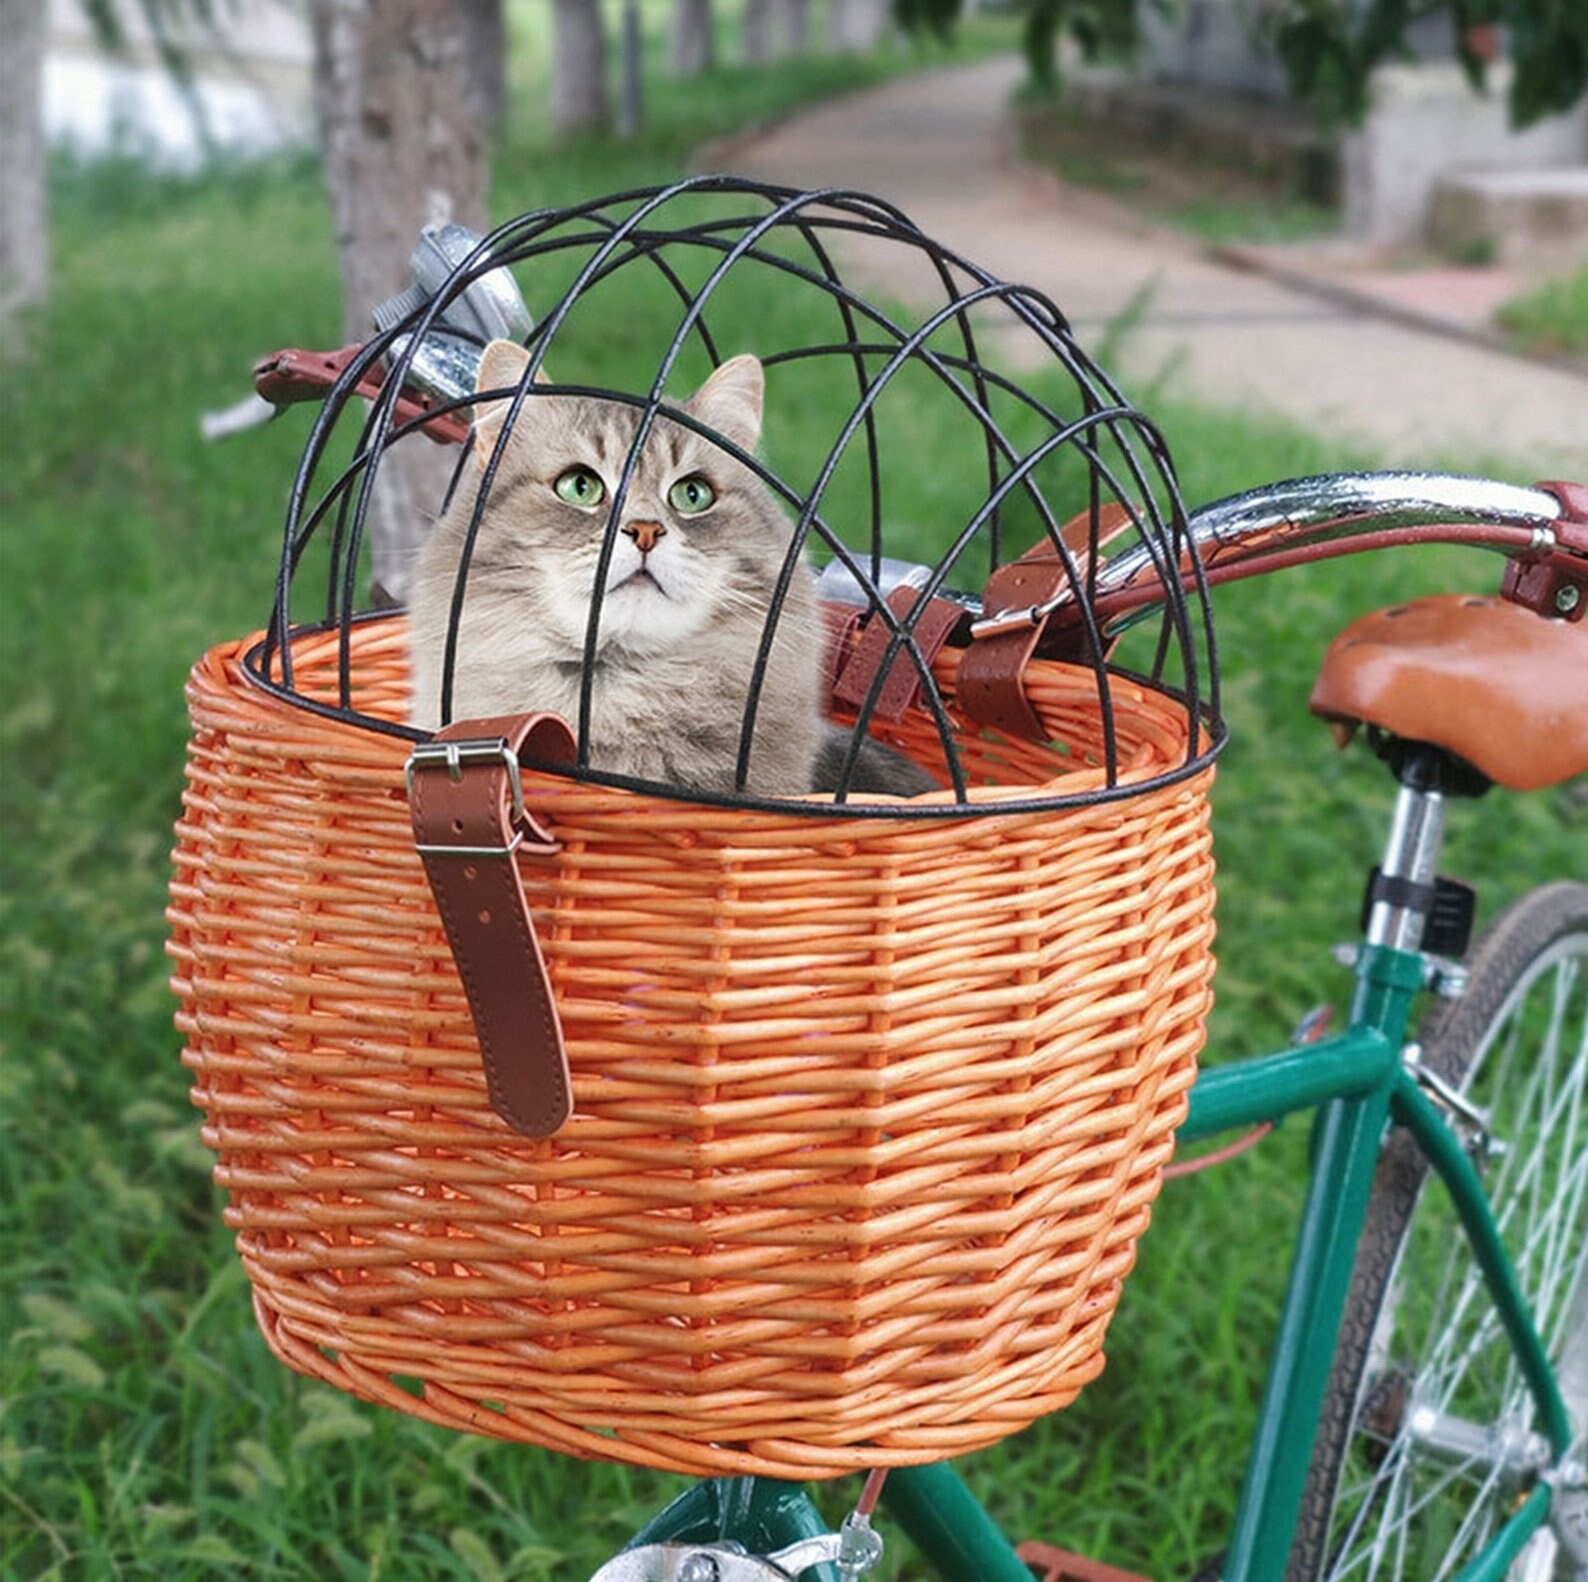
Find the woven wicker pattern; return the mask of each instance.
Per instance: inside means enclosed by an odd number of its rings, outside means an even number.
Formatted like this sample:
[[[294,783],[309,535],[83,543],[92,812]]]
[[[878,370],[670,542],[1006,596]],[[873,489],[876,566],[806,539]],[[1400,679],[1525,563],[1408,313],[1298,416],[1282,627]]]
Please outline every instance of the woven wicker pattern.
[[[717,810],[530,774],[525,793],[564,843],[555,858],[521,862],[569,1041],[577,1113],[557,1137],[536,1143],[511,1133],[490,1109],[466,1007],[412,844],[402,783],[406,744],[281,703],[245,680],[234,645],[201,660],[189,688],[194,731],[170,912],[186,1059],[266,1338],[284,1361],[356,1394],[457,1428],[678,1470],[808,1476],[940,1458],[988,1444],[1065,1404],[1100,1370],[1102,1340],[1181,1117],[1210,996],[1212,884],[1206,798],[1210,773],[1117,802],[1042,814],[999,814],[997,786],[976,790],[987,816],[942,823]],[[967,736],[966,762],[998,783],[1085,789],[1098,731],[1091,673],[1038,665],[1030,696],[1070,754]],[[1184,724],[1169,701],[1115,682],[1123,781],[1159,774],[1185,756]],[[400,718],[406,687],[399,622],[355,628],[364,709]],[[335,637],[298,640],[299,687],[334,669]],[[951,697],[953,653],[938,677]]]

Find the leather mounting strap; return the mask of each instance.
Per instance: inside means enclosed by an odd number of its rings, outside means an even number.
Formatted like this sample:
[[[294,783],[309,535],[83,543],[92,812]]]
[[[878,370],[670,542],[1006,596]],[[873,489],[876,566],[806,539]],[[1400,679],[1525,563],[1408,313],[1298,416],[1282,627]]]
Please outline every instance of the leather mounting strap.
[[[532,714],[457,722],[414,749],[407,766],[408,795],[415,839],[471,1010],[493,1109],[515,1130],[529,1137],[548,1137],[566,1121],[572,1110],[571,1085],[559,1019],[514,854],[550,855],[558,841],[523,805],[520,758],[547,763],[572,763],[576,744],[567,723],[558,715]]]
[[[832,691],[835,702],[857,712],[865,707],[878,673],[892,648],[891,660],[870,717],[895,721],[902,719],[921,694],[922,668],[929,672],[933,658],[967,617],[964,607],[951,601],[932,597],[917,613],[918,593],[910,587],[898,587],[887,596],[887,606],[907,635],[895,646],[893,631],[885,620],[874,616],[866,620],[848,655],[840,660]],[[921,657],[920,670],[912,656],[911,648]]]
[[[960,666],[956,683],[959,704],[973,720],[1009,736],[1043,742],[1048,735],[1026,698],[1023,673],[1048,634],[1049,620],[1045,617],[993,635],[975,637]],[[1072,586],[1072,577],[1057,547],[1046,538],[1022,556],[995,569],[987,582],[983,602],[986,617],[1038,609]],[[1072,560],[1076,581],[1086,576],[1091,554],[1130,529],[1133,520],[1128,510],[1115,502],[1099,508],[1094,532],[1091,513],[1082,513],[1065,524],[1059,535]]]
[[[958,700],[968,717],[1009,737],[1040,741],[1048,737],[1024,691],[1024,672],[1045,632],[1046,621],[1033,620],[1017,629],[974,640],[960,664],[956,682]],[[984,606],[991,614],[1041,606],[1069,585],[1069,575],[1057,551],[1044,544],[1040,548],[996,569],[986,583]]]

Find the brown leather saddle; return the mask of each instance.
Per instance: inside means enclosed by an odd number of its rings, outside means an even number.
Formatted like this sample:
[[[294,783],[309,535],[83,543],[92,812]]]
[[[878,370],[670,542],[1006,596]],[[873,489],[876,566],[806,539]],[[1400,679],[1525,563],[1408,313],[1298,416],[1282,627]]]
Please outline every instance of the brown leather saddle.
[[[1365,615],[1340,632],[1327,651],[1309,702],[1313,712],[1351,731],[1364,722],[1407,740],[1431,743],[1458,755],[1495,783],[1514,790],[1536,790],[1588,772],[1588,621],[1551,620],[1500,596],[1440,595],[1413,600]]]

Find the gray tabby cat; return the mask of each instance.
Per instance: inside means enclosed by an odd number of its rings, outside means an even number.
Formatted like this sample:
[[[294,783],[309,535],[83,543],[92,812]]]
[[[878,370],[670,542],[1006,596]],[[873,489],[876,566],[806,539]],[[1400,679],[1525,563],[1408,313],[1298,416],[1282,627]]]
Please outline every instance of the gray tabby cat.
[[[659,415],[635,463],[610,561],[598,627],[590,724],[592,768],[707,791],[733,791],[744,708],[772,594],[790,543],[791,526],[756,473],[704,437]],[[576,725],[592,589],[614,493],[640,417],[625,402],[529,393],[508,436],[470,561],[456,647],[452,718],[461,719],[531,710],[557,712]],[[790,583],[776,627],[758,706],[745,790],[778,797],[834,789],[851,737],[823,717],[821,691],[823,628],[811,573],[802,563]],[[410,608],[414,724],[438,726],[444,658],[458,565],[476,496],[465,486],[419,553]],[[760,361],[746,354],[719,366],[681,410],[751,454],[760,437],[764,383]],[[850,790],[915,795],[938,787],[918,765],[867,737],[850,780]],[[517,386],[529,363],[524,347],[500,340],[485,348],[476,386],[480,391]],[[473,425],[476,463],[485,468],[501,435],[507,401],[480,405]]]

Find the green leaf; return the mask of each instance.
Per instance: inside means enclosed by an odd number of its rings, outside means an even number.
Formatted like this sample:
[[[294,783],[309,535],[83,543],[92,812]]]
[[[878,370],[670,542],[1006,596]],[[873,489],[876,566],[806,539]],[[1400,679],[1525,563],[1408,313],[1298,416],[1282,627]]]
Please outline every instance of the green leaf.
[[[206,1176],[212,1173],[216,1163],[214,1153],[202,1142],[196,1117],[193,1123],[170,1127],[156,1132],[153,1141],[157,1156],[181,1167]]]
[[[23,1294],[19,1303],[29,1321],[54,1338],[65,1341],[81,1341],[90,1338],[96,1329],[93,1321],[79,1310],[59,1298],[45,1292],[31,1291]]]
[[[567,1552],[545,1544],[523,1545],[514,1551],[508,1563],[507,1572],[517,1582],[535,1582],[538,1578],[549,1582],[563,1574],[569,1559]]]
[[[451,1546],[464,1562],[477,1582],[506,1582],[507,1572],[497,1560],[488,1543],[470,1529],[454,1528],[449,1536]]]
[[[366,1437],[373,1432],[372,1424],[343,1397],[328,1392],[324,1394],[306,1396],[304,1402],[309,1421],[293,1435],[292,1447],[295,1453],[303,1453],[325,1444],[338,1443]]]
[[[138,1131],[167,1126],[178,1120],[177,1114],[171,1105],[160,1099],[141,1097],[124,1108],[121,1115],[122,1124],[130,1130]]]
[[[8,1436],[4,1441],[0,1441],[0,1480],[13,1487],[20,1481],[22,1469],[28,1460],[42,1453],[37,1447],[24,1447]]]
[[[167,1204],[155,1188],[133,1185],[122,1170],[108,1157],[102,1156],[95,1159],[90,1169],[90,1177],[102,1189],[112,1214],[131,1219],[143,1225],[156,1225],[164,1222]]]
[[[198,1513],[195,1507],[184,1505],[149,1503],[142,1507],[140,1514],[144,1531],[148,1534],[185,1525],[196,1519]]]
[[[47,1374],[64,1382],[92,1390],[102,1389],[107,1382],[107,1374],[95,1359],[77,1347],[66,1345],[55,1345],[42,1348],[37,1357],[39,1368]]]
[[[197,1536],[180,1547],[176,1552],[183,1559],[201,1561],[209,1564],[245,1567],[249,1565],[247,1557],[242,1554],[223,1536],[211,1533]]]
[[[237,1462],[251,1471],[263,1485],[275,1489],[285,1488],[287,1482],[287,1475],[280,1462],[266,1445],[254,1438],[245,1438],[236,1443],[234,1451]]]
[[[234,1458],[223,1474],[245,1499],[255,1502],[287,1487],[287,1473],[270,1449],[258,1440],[246,1437],[234,1445]]]

